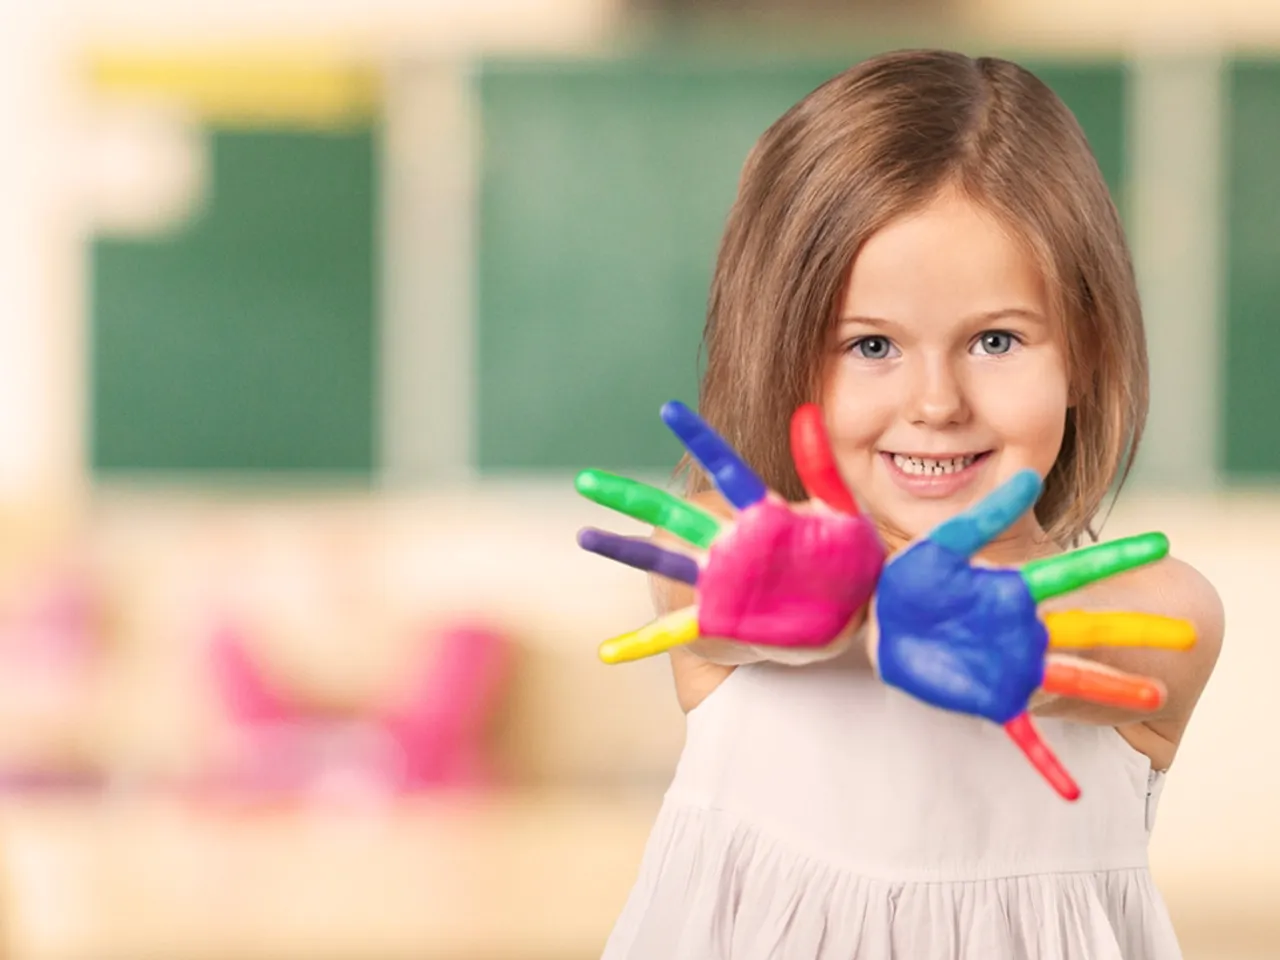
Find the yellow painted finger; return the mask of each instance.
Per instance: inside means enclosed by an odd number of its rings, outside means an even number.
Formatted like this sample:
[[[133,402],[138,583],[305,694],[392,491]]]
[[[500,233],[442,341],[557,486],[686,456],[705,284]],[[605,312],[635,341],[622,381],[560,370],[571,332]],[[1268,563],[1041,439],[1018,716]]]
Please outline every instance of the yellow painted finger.
[[[1065,611],[1045,614],[1043,619],[1049,635],[1049,645],[1054,648],[1125,647],[1142,647],[1184,650],[1196,645],[1195,627],[1186,620],[1150,614],[1132,613]]]
[[[614,664],[638,660],[665,652],[698,639],[699,631],[696,607],[690,607],[667,615],[638,630],[607,640],[599,647],[599,657],[605,663]]]

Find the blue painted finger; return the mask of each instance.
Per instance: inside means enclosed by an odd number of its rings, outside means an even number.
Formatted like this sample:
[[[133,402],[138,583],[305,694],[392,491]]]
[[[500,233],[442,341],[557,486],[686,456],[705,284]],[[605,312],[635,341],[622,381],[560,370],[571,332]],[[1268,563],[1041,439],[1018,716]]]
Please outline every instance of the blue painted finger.
[[[767,489],[763,482],[726,442],[695,413],[679,401],[671,401],[663,406],[661,413],[662,419],[692,455],[710,475],[717,488],[733,506],[741,511],[766,497]]]

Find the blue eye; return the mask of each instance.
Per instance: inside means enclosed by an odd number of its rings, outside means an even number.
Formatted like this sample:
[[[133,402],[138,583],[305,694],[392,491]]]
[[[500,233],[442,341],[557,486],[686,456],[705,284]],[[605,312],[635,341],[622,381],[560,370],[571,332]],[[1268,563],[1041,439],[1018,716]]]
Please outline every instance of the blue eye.
[[[971,352],[994,356],[1004,355],[1011,351],[1018,342],[1017,338],[1012,334],[1006,331],[987,331],[980,335],[975,342]]]
[[[893,355],[894,346],[888,338],[880,336],[866,336],[854,341],[850,346],[850,351],[863,359],[874,360],[881,360],[886,359]]]

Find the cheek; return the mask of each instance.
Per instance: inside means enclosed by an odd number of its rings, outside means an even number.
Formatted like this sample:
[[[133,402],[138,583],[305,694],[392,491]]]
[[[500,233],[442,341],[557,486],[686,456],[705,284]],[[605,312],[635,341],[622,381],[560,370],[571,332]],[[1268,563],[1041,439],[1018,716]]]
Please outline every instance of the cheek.
[[[859,453],[866,453],[875,449],[878,439],[892,422],[897,406],[888,385],[877,378],[848,376],[842,372],[837,364],[828,378],[821,401],[831,445],[842,467],[857,467],[853,461]]]
[[[1043,474],[1051,468],[1061,449],[1069,400],[1068,382],[1063,367],[1055,362],[1030,365],[993,380],[984,393],[984,418],[995,430],[1006,447],[1020,454],[1019,459]]]

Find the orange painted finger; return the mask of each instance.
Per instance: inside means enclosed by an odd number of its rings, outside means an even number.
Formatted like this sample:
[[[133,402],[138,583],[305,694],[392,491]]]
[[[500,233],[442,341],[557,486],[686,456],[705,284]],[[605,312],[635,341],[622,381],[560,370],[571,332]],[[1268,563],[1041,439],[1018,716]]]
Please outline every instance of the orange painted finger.
[[[1069,663],[1051,662],[1047,664],[1042,688],[1050,694],[1084,700],[1098,704],[1139,711],[1154,711],[1163,705],[1166,694],[1163,684],[1157,680],[1116,671],[1086,663]]]

